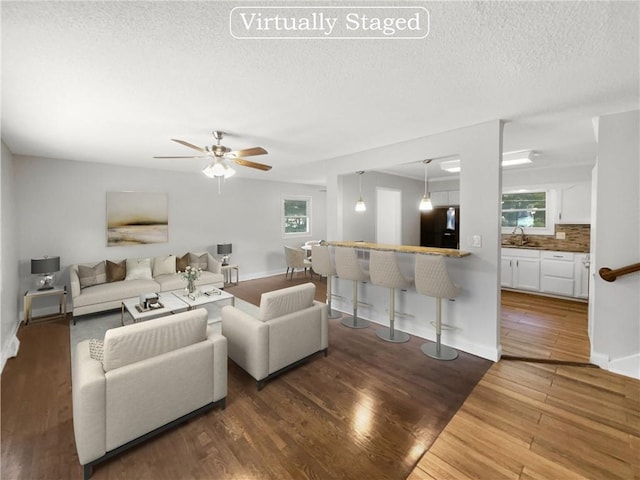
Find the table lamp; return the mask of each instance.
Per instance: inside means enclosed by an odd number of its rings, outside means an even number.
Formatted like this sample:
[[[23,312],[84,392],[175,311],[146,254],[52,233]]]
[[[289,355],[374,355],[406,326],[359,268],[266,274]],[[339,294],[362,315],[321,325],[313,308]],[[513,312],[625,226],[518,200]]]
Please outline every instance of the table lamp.
[[[229,257],[232,252],[232,244],[228,243],[224,244],[217,244],[217,254],[222,256],[221,261],[222,259],[222,265],[224,266],[228,265],[229,259]]]
[[[55,273],[60,270],[60,256],[46,257],[31,259],[31,273],[40,275],[38,282],[38,290],[47,290],[55,288],[53,285],[55,277]]]

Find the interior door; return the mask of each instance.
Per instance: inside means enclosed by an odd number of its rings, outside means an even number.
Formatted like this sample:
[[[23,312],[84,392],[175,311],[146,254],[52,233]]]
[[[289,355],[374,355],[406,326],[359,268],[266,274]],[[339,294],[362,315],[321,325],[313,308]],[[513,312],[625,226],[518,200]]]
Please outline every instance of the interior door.
[[[399,190],[381,187],[376,187],[376,243],[402,245],[402,227],[401,216],[402,212],[401,191]]]

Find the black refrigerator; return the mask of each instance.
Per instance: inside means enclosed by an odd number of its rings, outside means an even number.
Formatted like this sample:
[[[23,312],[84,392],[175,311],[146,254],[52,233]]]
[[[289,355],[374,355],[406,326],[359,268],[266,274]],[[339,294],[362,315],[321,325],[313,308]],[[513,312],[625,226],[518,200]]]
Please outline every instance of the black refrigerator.
[[[460,209],[456,206],[448,206],[444,207],[435,207],[432,211],[420,212],[420,246],[433,247],[459,249],[459,233]]]

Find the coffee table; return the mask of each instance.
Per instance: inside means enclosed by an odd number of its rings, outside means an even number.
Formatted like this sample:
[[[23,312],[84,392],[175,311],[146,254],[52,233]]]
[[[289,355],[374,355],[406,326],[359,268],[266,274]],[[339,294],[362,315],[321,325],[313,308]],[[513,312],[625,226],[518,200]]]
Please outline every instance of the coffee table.
[[[231,305],[235,305],[235,297],[231,294],[217,288],[211,284],[199,286],[193,294],[186,294],[184,289],[163,292],[159,294],[159,301],[164,307],[141,312],[135,307],[139,306],[139,297],[135,297],[122,301],[121,318],[121,324],[124,325],[124,320],[125,312],[129,313],[134,323],[141,321],[148,320],[201,307],[206,308],[209,312],[209,324],[217,323],[221,321],[221,317],[219,314],[220,302],[229,301]]]
[[[139,296],[123,300],[121,306],[121,325],[124,325],[125,312],[129,314],[135,323],[185,311],[189,310],[189,305],[178,298],[170,292],[162,292],[158,293],[159,301],[162,305],[162,308],[156,308],[143,311],[138,311],[140,300]]]
[[[217,303],[228,300],[232,306],[235,306],[235,297],[231,294],[215,287],[212,283],[206,285],[198,286],[193,294],[186,294],[184,289],[171,291],[172,294],[189,306],[189,309],[193,309],[208,304]]]

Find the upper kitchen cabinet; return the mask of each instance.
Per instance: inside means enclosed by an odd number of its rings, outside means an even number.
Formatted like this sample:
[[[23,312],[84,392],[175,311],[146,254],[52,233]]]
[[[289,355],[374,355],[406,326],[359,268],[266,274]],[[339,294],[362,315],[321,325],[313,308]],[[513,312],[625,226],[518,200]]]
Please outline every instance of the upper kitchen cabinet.
[[[432,203],[434,207],[439,206],[456,206],[460,204],[460,193],[459,189],[454,191],[434,191],[430,192],[430,196]]]
[[[575,224],[588,224],[591,220],[590,216],[591,208],[591,183],[587,182],[578,182],[580,183],[571,184],[558,189],[558,210],[556,223]]]

